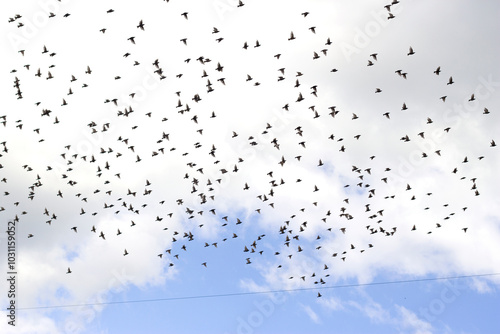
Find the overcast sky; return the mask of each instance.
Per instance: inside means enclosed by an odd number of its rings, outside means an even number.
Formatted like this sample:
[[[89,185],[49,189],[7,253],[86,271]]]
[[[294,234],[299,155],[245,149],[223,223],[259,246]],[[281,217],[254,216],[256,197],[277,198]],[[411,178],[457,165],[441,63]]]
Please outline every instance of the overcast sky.
[[[2,6],[2,110],[0,114],[0,218],[3,230],[16,218],[17,262],[17,327],[8,326],[5,308],[8,304],[6,280],[2,280],[0,332],[8,333],[499,333],[498,317],[500,272],[500,222],[497,172],[500,168],[500,74],[499,5],[498,1],[352,1],[174,0],[81,2],[73,0],[3,1]],[[0,239],[2,269],[7,276],[6,233]]]

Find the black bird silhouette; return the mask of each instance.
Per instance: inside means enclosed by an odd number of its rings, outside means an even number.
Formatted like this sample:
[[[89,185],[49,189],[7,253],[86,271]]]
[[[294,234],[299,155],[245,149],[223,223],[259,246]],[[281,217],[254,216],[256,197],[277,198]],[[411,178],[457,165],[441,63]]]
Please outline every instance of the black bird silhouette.
[[[143,20],[140,20],[140,21],[137,27],[138,28],[144,31],[144,25]]]

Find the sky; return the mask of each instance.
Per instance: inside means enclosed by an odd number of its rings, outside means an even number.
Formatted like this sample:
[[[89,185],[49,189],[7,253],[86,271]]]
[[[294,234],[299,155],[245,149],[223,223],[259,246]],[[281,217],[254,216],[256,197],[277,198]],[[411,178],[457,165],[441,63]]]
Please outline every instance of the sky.
[[[499,3],[495,1],[355,1],[171,0],[79,2],[74,0],[2,1],[1,87],[3,107],[0,115],[0,221],[4,232],[15,222],[16,268],[15,298],[9,297],[7,278],[0,285],[0,333],[500,333],[497,311],[500,307],[500,201],[497,172],[500,168],[500,76]],[[8,232],[0,235],[0,266],[8,279]],[[15,326],[9,325],[7,306],[14,301],[16,306]]]

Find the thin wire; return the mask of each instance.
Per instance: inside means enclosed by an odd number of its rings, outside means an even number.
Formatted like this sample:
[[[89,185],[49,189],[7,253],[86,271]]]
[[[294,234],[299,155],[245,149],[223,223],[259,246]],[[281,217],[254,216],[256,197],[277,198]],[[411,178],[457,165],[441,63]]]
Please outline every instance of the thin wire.
[[[318,290],[333,289],[372,286],[409,283],[457,279],[471,278],[491,276],[499,276],[500,273],[489,273],[485,274],[466,275],[446,277],[428,278],[413,279],[409,280],[391,281],[364,283],[360,283],[320,287],[285,289],[262,291],[229,293],[221,294],[203,295],[187,296],[136,300],[103,302],[97,303],[78,304],[62,305],[44,306],[21,308],[17,308],[17,310],[51,309],[60,308],[80,307],[100,305],[128,304],[135,303],[140,303],[166,301],[185,300],[195,299],[216,298],[238,296],[254,295],[287,292],[301,291]]]

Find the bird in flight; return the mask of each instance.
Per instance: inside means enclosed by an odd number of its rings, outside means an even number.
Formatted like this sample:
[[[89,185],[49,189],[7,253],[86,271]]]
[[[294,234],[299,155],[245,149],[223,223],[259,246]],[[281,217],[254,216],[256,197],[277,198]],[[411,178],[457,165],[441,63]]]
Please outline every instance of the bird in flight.
[[[144,31],[144,25],[143,20],[140,20],[140,21],[137,27],[138,28]]]

